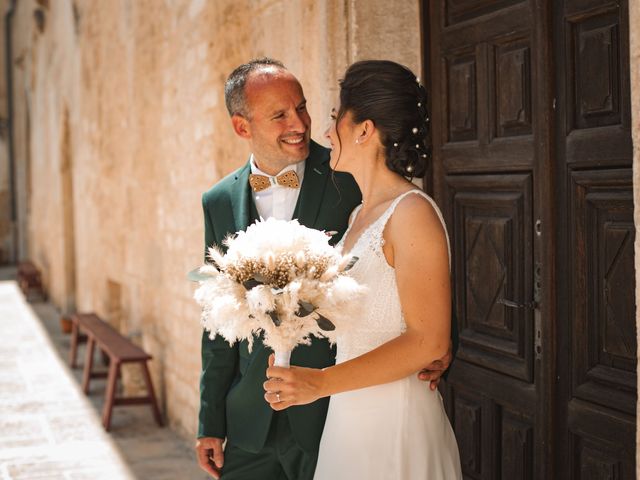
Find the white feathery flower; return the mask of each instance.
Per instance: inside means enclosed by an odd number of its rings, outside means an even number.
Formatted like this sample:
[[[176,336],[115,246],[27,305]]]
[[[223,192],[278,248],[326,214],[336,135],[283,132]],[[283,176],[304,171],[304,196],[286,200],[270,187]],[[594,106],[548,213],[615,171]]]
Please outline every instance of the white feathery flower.
[[[267,312],[275,309],[275,297],[272,291],[272,289],[264,285],[259,285],[246,292],[247,305],[250,311],[259,312]]]
[[[352,299],[356,298],[364,293],[365,288],[359,284],[352,277],[344,275],[336,277],[330,288],[329,286],[328,296],[330,296],[333,302],[337,304],[349,303]]]
[[[327,282],[334,279],[338,274],[338,265],[334,265],[330,267],[321,275],[320,280],[322,282]]]
[[[208,257],[217,265],[221,266],[224,262],[224,256],[221,250],[216,246],[211,246],[207,249],[208,253]]]
[[[286,221],[271,218],[256,222],[243,231],[227,237],[223,243],[228,248],[224,255],[220,249],[212,247],[208,250],[210,259],[221,269],[218,274],[214,266],[204,266],[200,273],[210,274],[210,278],[201,282],[193,297],[203,307],[202,324],[214,337],[217,333],[230,343],[247,339],[251,344],[255,335],[264,334],[263,343],[277,351],[292,350],[297,344],[309,344],[311,335],[323,335],[333,340],[333,334],[320,329],[316,320],[320,312],[333,323],[337,331],[344,330],[359,307],[358,300],[364,289],[343,271],[352,259],[329,244],[329,237],[323,232],[302,226],[296,220]]]

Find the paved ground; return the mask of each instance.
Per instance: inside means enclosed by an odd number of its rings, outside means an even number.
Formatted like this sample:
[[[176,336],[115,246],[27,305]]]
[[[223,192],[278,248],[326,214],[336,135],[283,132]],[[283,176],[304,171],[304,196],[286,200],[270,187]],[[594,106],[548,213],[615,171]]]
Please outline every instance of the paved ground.
[[[121,407],[114,409],[111,433],[106,433],[101,426],[100,417],[104,394],[104,381],[96,380],[89,398],[80,389],[81,369],[71,371],[67,366],[69,335],[61,333],[58,312],[48,303],[26,303],[15,283],[5,279],[13,277],[13,270],[0,268],[0,479],[75,480],[118,480],[122,479],[159,480],[203,480],[209,477],[198,469],[191,445],[169,429],[156,427],[149,406]]]

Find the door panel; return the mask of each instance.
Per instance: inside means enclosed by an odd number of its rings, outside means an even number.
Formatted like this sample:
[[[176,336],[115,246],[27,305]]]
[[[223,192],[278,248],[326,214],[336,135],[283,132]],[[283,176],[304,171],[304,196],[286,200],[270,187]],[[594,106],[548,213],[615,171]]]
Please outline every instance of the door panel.
[[[443,28],[438,38],[432,38],[432,42],[437,42],[441,66],[436,69],[442,73],[437,82],[442,91],[437,100],[443,102],[439,111],[443,116],[442,134],[438,140],[441,158],[447,171],[451,173],[496,170],[513,171],[532,167],[534,156],[532,137],[533,125],[531,50],[531,13],[527,2],[501,2],[513,8],[497,9],[496,2],[465,2],[468,7],[472,4],[492,4],[491,14],[447,28]],[[442,21],[442,6],[434,6],[434,13]],[[472,11],[480,12],[485,10],[478,8]],[[432,24],[436,21],[432,14]]]
[[[603,171],[574,171],[571,176],[573,204],[571,210],[574,214],[572,228],[576,245],[572,257],[572,285],[575,292],[572,304],[572,331],[579,334],[573,336],[572,349],[573,393],[576,398],[633,415],[635,411],[636,365],[636,343],[635,326],[630,320],[634,318],[635,302],[635,284],[628,281],[634,277],[634,235],[631,171],[626,169]],[[576,292],[585,292],[586,299]]]
[[[558,477],[570,479],[594,478],[635,479],[636,352],[633,200],[632,196],[628,22],[627,1],[566,0],[559,3],[554,24],[555,52],[557,66],[556,83],[558,101],[556,143],[558,185],[566,186],[558,191],[557,206],[561,227],[557,234],[560,271],[558,290],[558,345],[557,360],[559,381],[556,430],[559,440]]]
[[[584,0],[580,1],[566,1],[564,11],[559,7],[556,37],[559,41],[557,47],[558,65],[566,91],[560,99],[566,111],[560,110],[566,130],[560,148],[566,148],[564,160],[578,168],[608,165],[628,165],[632,155],[632,145],[630,133],[630,102],[628,36],[628,13],[625,2]]]
[[[425,3],[427,34],[425,66],[431,92],[433,163],[426,185],[442,208],[452,240],[454,304],[460,327],[460,350],[442,393],[459,443],[465,479],[631,479],[635,474],[636,355],[633,208],[631,173],[628,14],[627,0],[523,0],[519,1],[433,0]]]
[[[536,375],[536,362],[543,353],[536,348],[534,276],[537,263],[534,247],[535,202],[537,150],[533,140],[538,130],[536,98],[546,97],[534,79],[537,74],[532,62],[538,55],[532,30],[534,14],[529,1],[455,1],[442,2],[430,1],[431,72],[434,193],[443,210],[452,239],[455,306],[460,332],[460,348],[444,392],[445,400],[459,443],[464,477],[471,479],[528,479],[544,477],[545,459],[538,432],[541,416],[540,375]]]
[[[533,317],[531,308],[506,308],[502,301],[509,299],[518,303],[531,303],[533,258],[531,237],[532,189],[532,176],[528,174],[515,175],[463,175],[446,177],[454,223],[448,225],[454,232],[454,250],[461,255],[456,255],[454,269],[461,274],[454,276],[454,290],[456,294],[456,310],[462,313],[459,324],[461,345],[458,358],[528,383],[533,383]]]
[[[446,0],[445,5],[446,16],[445,21],[446,25],[449,26],[462,22],[475,19],[475,18],[503,10],[507,7],[523,2],[521,0]]]

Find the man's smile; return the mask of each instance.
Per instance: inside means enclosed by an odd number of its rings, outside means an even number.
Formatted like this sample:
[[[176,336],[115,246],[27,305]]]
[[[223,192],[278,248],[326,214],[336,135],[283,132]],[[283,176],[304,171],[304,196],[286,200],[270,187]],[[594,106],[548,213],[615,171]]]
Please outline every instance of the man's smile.
[[[282,141],[283,142],[289,145],[298,145],[304,142],[306,136],[302,135],[295,135],[297,136],[286,137],[288,138],[283,138]]]

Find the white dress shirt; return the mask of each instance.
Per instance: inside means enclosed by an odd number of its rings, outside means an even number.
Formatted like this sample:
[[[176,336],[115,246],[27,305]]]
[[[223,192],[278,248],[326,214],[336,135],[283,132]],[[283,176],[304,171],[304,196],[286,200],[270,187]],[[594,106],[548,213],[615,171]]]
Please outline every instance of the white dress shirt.
[[[254,203],[260,217],[264,219],[271,217],[281,220],[291,220],[295,209],[300,191],[300,188],[292,188],[276,184],[271,186],[259,192],[252,191]],[[305,160],[288,166],[276,174],[279,175],[288,171],[292,170],[297,173],[299,180],[299,185],[302,185],[305,167]],[[251,173],[272,177],[259,169],[256,164],[254,156],[251,154],[250,163]]]

